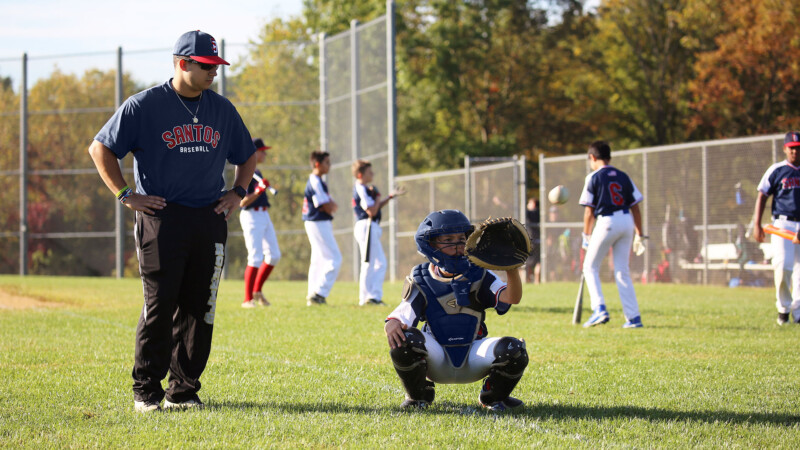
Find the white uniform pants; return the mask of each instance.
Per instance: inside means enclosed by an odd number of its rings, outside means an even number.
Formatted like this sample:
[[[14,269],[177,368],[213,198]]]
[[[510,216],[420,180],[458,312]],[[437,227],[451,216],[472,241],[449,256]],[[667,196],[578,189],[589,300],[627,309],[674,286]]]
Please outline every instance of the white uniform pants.
[[[464,384],[478,381],[489,375],[491,366],[495,359],[494,349],[501,338],[486,338],[473,342],[466,361],[461,368],[454,368],[444,349],[430,332],[424,332],[426,349],[428,353],[427,360],[427,377],[436,383],[455,384]]]
[[[317,294],[327,298],[330,293],[331,289],[337,277],[342,261],[342,257],[335,239],[331,220],[322,221],[305,221],[304,225],[311,247],[310,264],[308,274],[308,297]]]
[[[631,214],[625,214],[620,210],[609,216],[598,216],[586,252],[583,267],[583,271],[586,284],[591,300],[592,311],[606,303],[602,293],[599,274],[601,262],[610,249],[613,249],[613,257],[614,275],[625,317],[629,320],[640,316],[638,305],[629,269],[629,259],[635,228]]]
[[[383,248],[380,239],[382,235],[382,229],[378,223],[369,219],[363,219],[357,221],[354,226],[354,237],[359,245],[361,257],[359,283],[359,304],[363,305],[370,299],[382,300],[382,290],[387,264]],[[365,263],[365,257],[367,242],[367,230],[369,226],[371,235],[369,245],[369,260]]]
[[[259,267],[263,261],[270,265],[275,266],[281,258],[281,253],[279,248],[275,230],[267,210],[241,210],[239,217],[242,228],[248,254],[247,261],[248,265],[254,267]]]
[[[775,235],[770,235],[773,252],[772,264],[774,271],[774,282],[776,289],[776,306],[779,313],[787,313],[792,312],[796,321],[800,316],[800,245],[795,245],[790,241]],[[778,218],[772,223],[777,227],[796,232],[800,229],[800,223]]]

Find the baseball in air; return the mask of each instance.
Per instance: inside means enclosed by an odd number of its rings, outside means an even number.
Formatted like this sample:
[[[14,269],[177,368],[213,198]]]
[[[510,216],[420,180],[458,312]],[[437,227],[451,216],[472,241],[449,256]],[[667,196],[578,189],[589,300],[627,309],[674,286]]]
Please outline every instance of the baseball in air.
[[[567,188],[562,185],[558,185],[549,191],[548,196],[548,200],[553,204],[559,205],[563,204],[567,202],[569,198],[569,192]]]

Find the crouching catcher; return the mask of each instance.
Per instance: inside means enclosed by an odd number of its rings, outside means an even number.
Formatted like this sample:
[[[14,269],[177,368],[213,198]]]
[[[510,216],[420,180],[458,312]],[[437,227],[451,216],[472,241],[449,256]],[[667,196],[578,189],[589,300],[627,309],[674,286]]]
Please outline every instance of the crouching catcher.
[[[528,357],[524,341],[513,337],[489,338],[485,320],[485,311],[493,308],[501,315],[509,311],[510,305],[519,303],[522,295],[521,281],[517,269],[507,270],[507,284],[493,272],[472,264],[465,255],[465,244],[474,227],[464,214],[456,210],[441,210],[429,214],[420,225],[415,236],[418,251],[430,262],[415,266],[405,281],[402,303],[386,318],[385,328],[393,364],[406,392],[406,398],[401,408],[426,408],[434,401],[435,383],[462,384],[483,380],[479,400],[482,406],[493,411],[501,411],[522,406],[523,402],[509,395],[521,378],[528,363]],[[424,322],[421,329],[417,328],[419,322]]]

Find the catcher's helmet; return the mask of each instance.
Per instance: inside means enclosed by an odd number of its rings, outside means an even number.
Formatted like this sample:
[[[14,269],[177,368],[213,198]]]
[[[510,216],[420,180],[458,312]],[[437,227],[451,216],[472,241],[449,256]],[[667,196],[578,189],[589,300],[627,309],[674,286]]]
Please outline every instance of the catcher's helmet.
[[[429,241],[436,236],[459,233],[464,233],[467,237],[475,228],[466,216],[458,210],[448,209],[430,213],[421,223],[415,235],[418,252],[435,265],[449,273],[458,274],[465,273],[471,264],[465,255],[457,256],[449,256],[434,248]]]

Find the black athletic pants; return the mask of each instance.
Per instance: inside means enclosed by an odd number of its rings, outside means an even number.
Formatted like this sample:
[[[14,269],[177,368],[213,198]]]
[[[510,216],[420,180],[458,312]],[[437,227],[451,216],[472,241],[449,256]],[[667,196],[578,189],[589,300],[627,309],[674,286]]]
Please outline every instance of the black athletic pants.
[[[191,208],[171,203],[153,215],[136,212],[135,236],[144,296],[144,305],[136,331],[135,360],[132,374],[134,381],[133,388],[135,400],[159,402],[166,395],[170,401],[181,402],[195,397],[201,386],[199,379],[206,365],[210,352],[218,286],[224,261],[224,253],[227,234],[227,224],[223,215],[214,213],[213,207]],[[166,394],[160,383],[169,370],[169,383]]]

